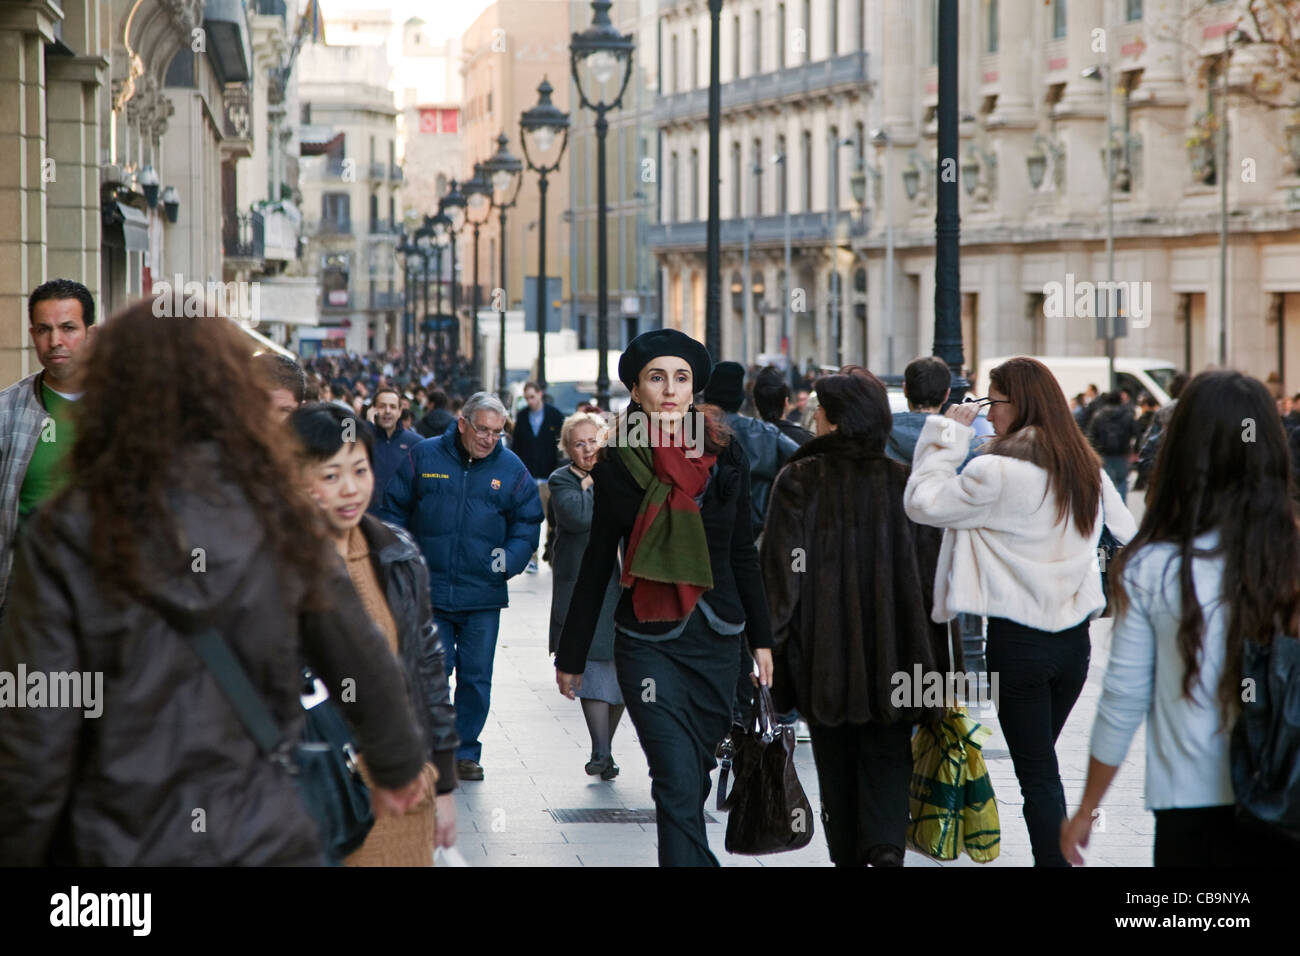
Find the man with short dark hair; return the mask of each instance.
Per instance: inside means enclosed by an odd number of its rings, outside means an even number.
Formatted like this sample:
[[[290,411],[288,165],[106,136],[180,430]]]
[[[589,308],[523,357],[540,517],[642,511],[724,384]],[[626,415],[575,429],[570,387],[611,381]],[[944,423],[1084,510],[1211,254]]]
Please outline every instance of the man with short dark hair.
[[[429,409],[425,415],[420,419],[414,429],[426,438],[437,437],[443,434],[456,419],[456,415],[448,409],[448,397],[446,392],[440,388],[435,388],[428,393]]]
[[[753,385],[752,394],[755,410],[760,419],[774,426],[783,434],[800,447],[813,438],[812,433],[785,417],[792,407],[788,383],[784,374],[778,368],[769,365],[758,372]]]
[[[910,466],[913,460],[914,450],[927,416],[938,414],[950,395],[951,372],[947,364],[937,356],[929,355],[914,360],[905,367],[903,391],[908,404],[908,411],[894,413],[891,431],[886,441],[885,452],[887,456]]]
[[[21,523],[67,482],[66,459],[75,441],[74,406],[81,396],[84,377],[84,347],[94,337],[95,303],[90,291],[81,283],[66,279],[53,279],[37,287],[28,299],[29,333],[42,370],[0,391],[0,609],[4,608],[16,534]]]
[[[544,513],[549,505],[550,493],[548,478],[559,465],[559,438],[564,416],[557,408],[546,401],[541,389],[536,383],[528,381],[523,390],[527,405],[517,414],[512,435],[511,449],[523,462],[535,480]],[[535,554],[525,570],[529,573],[537,573],[538,567]]]
[[[408,459],[410,450],[424,438],[419,434],[401,427],[400,395],[394,386],[381,386],[375,390],[372,407],[373,421],[365,423],[373,436],[372,461],[374,480],[371,502],[366,510],[377,515],[383,502],[384,494],[387,485],[402,463]]]
[[[275,352],[265,351],[254,356],[253,361],[259,375],[268,393],[272,418],[278,425],[284,423],[296,408],[306,400],[307,382],[305,373],[301,366],[293,359]]]

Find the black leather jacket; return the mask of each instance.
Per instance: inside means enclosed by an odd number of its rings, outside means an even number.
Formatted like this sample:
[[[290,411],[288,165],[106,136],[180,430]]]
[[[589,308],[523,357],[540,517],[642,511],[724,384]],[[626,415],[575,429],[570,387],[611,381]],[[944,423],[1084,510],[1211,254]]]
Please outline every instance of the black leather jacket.
[[[726,413],[725,419],[747,456],[750,469],[750,518],[756,540],[762,532],[772,483],[786,462],[798,449],[798,444],[772,424],[735,413]]]
[[[397,628],[400,655],[408,680],[413,706],[423,728],[430,760],[438,770],[437,794],[447,793],[456,788],[455,753],[459,743],[445,666],[445,655],[437,634],[431,607],[427,567],[418,546],[408,532],[366,514],[361,525],[382,587]]]

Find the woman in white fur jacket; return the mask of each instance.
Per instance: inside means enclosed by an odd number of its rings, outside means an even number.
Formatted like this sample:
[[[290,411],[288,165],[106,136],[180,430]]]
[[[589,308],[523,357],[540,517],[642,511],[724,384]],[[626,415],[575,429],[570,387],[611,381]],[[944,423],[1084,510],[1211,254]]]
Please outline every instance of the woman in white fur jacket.
[[[1089,620],[1105,608],[1096,549],[1104,523],[1121,545],[1133,536],[1136,524],[1071,415],[1066,399],[1049,368],[1030,358],[1018,356],[993,369],[986,401],[951,406],[944,415],[928,417],[916,447],[904,501],[906,514],[915,522],[945,528],[935,581],[933,619],[943,623],[964,612],[988,617],[987,661],[990,672],[998,674],[998,712],[1024,800],[1024,814],[1037,866],[1069,866],[1058,843],[1066,806],[1054,745],[1086,679],[1090,659]],[[989,404],[988,420],[998,435],[958,474],[974,433],[971,424],[981,404]]]

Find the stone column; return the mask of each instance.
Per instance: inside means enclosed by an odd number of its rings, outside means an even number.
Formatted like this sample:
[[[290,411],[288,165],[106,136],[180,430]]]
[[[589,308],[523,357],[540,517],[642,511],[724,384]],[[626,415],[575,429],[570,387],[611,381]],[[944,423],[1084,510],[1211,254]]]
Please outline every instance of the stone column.
[[[50,277],[67,277],[85,284],[97,298],[99,292],[101,243],[99,153],[101,93],[109,62],[102,57],[58,57],[48,61],[47,92],[50,173],[46,196],[49,219],[47,262]]]
[[[46,2],[20,5],[8,4],[0,12],[0,221],[5,227],[0,233],[0,315],[6,316],[0,323],[0,386],[8,385],[36,369],[36,362],[28,347],[26,296],[46,278],[46,185],[42,161],[45,157],[45,44],[53,40],[54,22],[62,17]]]

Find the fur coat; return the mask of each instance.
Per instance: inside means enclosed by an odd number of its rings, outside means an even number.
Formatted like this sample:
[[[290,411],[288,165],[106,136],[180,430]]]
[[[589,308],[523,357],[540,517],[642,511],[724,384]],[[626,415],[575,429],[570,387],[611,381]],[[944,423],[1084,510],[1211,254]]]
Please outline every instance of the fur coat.
[[[795,706],[811,724],[830,725],[931,721],[941,710],[894,706],[895,674],[913,675],[916,664],[925,672],[947,672],[951,663],[947,627],[931,621],[932,591],[940,538],[938,531],[914,524],[903,511],[903,494],[910,468],[866,447],[862,441],[833,433],[810,440],[793,455],[774,483],[761,548],[760,561],[772,616],[775,673],[772,689],[780,711]],[[960,637],[953,636],[952,653],[957,670],[962,668]]]

